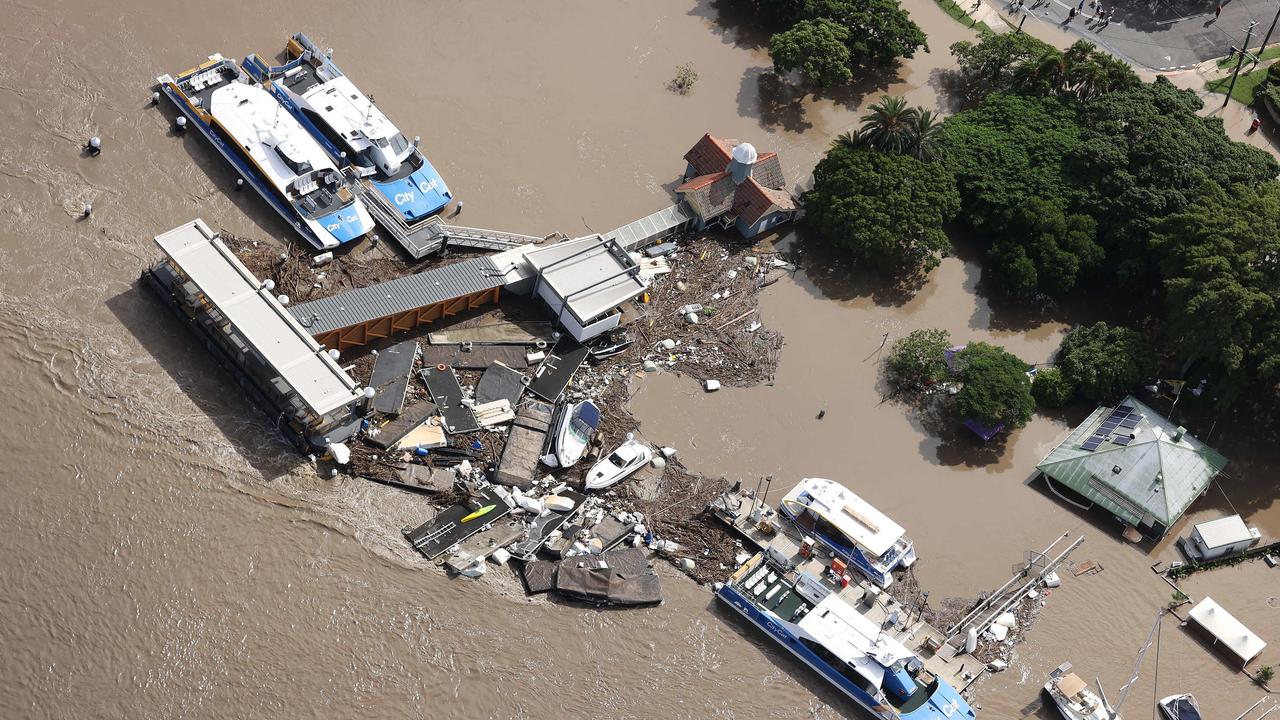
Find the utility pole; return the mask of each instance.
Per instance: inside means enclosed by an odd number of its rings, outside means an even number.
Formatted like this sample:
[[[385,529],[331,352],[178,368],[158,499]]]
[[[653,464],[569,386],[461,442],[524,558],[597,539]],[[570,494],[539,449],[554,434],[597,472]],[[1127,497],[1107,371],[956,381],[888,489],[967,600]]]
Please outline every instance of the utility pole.
[[[1280,4],[1278,3],[1277,12],[1269,28],[1255,59],[1254,64],[1255,67],[1261,59],[1262,54],[1272,34],[1276,27],[1278,21],[1280,21]]]
[[[1222,106],[1224,108],[1228,105],[1242,65],[1243,64],[1253,29],[1257,25],[1257,21],[1251,21],[1246,36],[1245,41],[1240,51],[1240,55],[1230,83],[1226,97]]]

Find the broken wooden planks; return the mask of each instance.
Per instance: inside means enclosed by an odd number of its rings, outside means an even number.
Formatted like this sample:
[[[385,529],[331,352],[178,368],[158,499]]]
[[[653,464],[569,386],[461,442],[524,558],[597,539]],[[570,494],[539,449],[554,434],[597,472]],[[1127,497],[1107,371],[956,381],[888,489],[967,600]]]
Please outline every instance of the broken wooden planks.
[[[534,345],[540,341],[547,343],[552,342],[553,324],[547,321],[506,321],[494,323],[488,323],[468,328],[453,328],[438,332],[429,333],[428,340],[433,345],[445,345],[469,342],[478,345],[487,344]]]
[[[369,442],[382,449],[388,449],[395,446],[404,437],[419,426],[437,410],[435,404],[427,401],[419,401],[402,410],[396,419],[380,427],[378,433],[369,437]]]

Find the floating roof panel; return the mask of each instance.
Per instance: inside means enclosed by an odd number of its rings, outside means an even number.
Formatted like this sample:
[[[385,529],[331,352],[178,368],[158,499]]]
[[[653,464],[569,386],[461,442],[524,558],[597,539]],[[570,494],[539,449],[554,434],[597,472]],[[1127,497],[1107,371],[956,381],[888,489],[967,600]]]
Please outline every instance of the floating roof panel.
[[[356,384],[320,347],[220,240],[202,220],[198,219],[155,237],[155,242],[171,261],[296,393],[312,413],[322,416],[362,397]]]
[[[580,323],[587,323],[640,294],[649,286],[637,276],[638,265],[617,242],[594,235],[531,250],[526,253],[527,262],[541,275],[541,282],[551,288]]]

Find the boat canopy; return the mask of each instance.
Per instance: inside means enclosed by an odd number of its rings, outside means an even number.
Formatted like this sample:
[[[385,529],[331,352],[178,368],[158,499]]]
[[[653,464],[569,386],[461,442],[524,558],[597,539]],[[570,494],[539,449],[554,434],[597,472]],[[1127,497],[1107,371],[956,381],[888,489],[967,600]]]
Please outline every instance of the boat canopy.
[[[1234,617],[1211,598],[1206,597],[1190,610],[1188,616],[1213,636],[1216,642],[1224,645],[1246,665],[1266,647],[1267,643]]]
[[[593,429],[598,427],[600,419],[600,412],[598,407],[593,403],[588,401],[578,404],[575,410],[575,415],[580,419],[588,426]]]
[[[877,557],[884,556],[905,533],[903,528],[850,490],[833,481],[819,478],[805,478],[784,497],[782,502],[790,509],[797,505],[810,509],[825,519],[849,538]]]
[[[902,643],[881,632],[880,627],[860,613],[835,593],[823,599],[799,621],[798,626],[843,662],[851,663],[879,686],[883,678],[884,669],[898,661],[916,657]]]

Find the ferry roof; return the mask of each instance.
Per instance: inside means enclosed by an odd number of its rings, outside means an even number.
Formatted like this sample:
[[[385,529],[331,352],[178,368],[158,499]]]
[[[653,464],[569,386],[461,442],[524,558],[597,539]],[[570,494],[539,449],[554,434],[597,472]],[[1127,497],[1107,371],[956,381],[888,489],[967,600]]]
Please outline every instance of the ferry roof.
[[[1252,535],[1249,529],[1239,515],[1234,515],[1196,524],[1194,528],[1208,548],[1216,548],[1252,540]]]
[[[1200,625],[1246,664],[1260,653],[1268,644],[1223,608],[1211,598],[1206,597],[1189,611],[1188,617]]]
[[[347,76],[341,75],[306,91],[303,96],[331,127],[358,146],[363,139],[352,135],[353,130],[358,130],[367,138],[389,138],[399,132],[398,128],[361,92],[354,85]]]
[[[848,536],[874,555],[880,556],[889,550],[905,533],[903,528],[850,490],[833,481],[819,478],[805,478],[784,497],[783,502],[792,501],[814,509]]]
[[[820,642],[840,660],[853,664],[878,684],[886,668],[898,660],[911,658],[915,655],[900,642],[881,632],[878,625],[861,614],[836,594],[831,594],[821,601],[799,621],[798,626],[804,631]]]
[[[225,316],[244,339],[254,347],[315,415],[321,416],[361,398],[362,394],[356,383],[320,347],[221,241],[202,220],[196,219],[155,237],[156,244],[221,314]]]
[[[208,110],[223,128],[234,137],[275,185],[282,189],[298,175],[270,147],[278,145],[293,158],[309,163],[314,170],[337,169],[329,157],[293,117],[263,88],[242,83],[233,83],[213,91]]]

